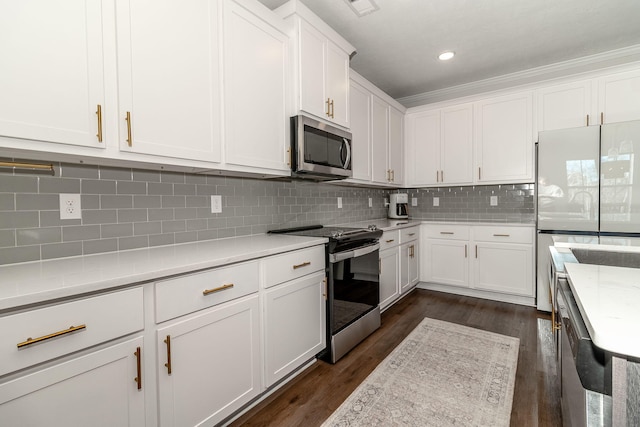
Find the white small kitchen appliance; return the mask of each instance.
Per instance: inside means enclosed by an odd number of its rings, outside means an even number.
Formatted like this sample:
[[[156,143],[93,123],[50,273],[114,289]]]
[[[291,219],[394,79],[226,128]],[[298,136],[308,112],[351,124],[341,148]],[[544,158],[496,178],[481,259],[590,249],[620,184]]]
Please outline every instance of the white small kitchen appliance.
[[[395,219],[404,219],[408,218],[408,193],[391,193],[389,199],[388,214],[388,218]]]

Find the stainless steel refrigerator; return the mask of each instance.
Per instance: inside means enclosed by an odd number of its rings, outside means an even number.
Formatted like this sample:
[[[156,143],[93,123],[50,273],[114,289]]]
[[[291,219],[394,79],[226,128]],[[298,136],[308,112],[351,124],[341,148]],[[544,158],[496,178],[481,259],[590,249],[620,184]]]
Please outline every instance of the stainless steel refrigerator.
[[[548,246],[552,245],[551,235],[564,235],[568,241],[597,243],[602,236],[631,236],[640,237],[640,121],[631,121],[603,125],[539,132],[537,163],[537,192],[538,264],[537,295],[538,309],[549,311]]]

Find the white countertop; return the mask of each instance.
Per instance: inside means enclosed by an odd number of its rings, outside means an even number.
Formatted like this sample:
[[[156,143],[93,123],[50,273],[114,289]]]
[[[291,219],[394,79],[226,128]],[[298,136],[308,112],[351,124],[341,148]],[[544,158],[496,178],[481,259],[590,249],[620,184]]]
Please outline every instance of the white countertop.
[[[155,280],[161,278],[248,260],[326,243],[328,239],[286,235],[266,235],[259,235],[213,240],[100,254],[0,266],[0,311],[61,298],[70,297],[86,293]]]
[[[565,267],[569,278],[569,283],[589,333],[595,345],[607,351],[623,355],[640,358],[640,341],[639,337],[640,325],[640,310],[638,306],[640,299],[640,269],[594,265],[590,264],[566,263]]]
[[[406,228],[420,225],[422,221],[418,220],[404,219],[375,219],[371,220],[367,220],[359,222],[339,224],[339,226],[351,227],[358,228],[358,227],[365,228],[370,225],[374,225],[378,228],[382,230],[390,230],[395,229]]]

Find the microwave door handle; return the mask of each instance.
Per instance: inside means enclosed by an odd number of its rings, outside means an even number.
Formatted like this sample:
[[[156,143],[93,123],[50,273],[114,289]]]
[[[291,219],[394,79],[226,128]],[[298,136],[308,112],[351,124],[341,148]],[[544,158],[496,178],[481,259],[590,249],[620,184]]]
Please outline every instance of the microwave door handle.
[[[351,150],[349,142],[346,138],[343,138],[343,144],[346,149],[347,153],[345,161],[343,165],[343,168],[346,169],[349,167],[351,158]]]

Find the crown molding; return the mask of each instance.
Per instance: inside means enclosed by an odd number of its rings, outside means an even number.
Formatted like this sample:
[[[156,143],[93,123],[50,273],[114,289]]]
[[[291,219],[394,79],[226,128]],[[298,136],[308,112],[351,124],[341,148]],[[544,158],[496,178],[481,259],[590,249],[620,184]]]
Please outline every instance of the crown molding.
[[[555,79],[588,72],[638,61],[640,61],[640,44],[628,47],[539,67],[509,74],[451,87],[395,99],[400,103],[408,108],[484,93],[542,81]]]

